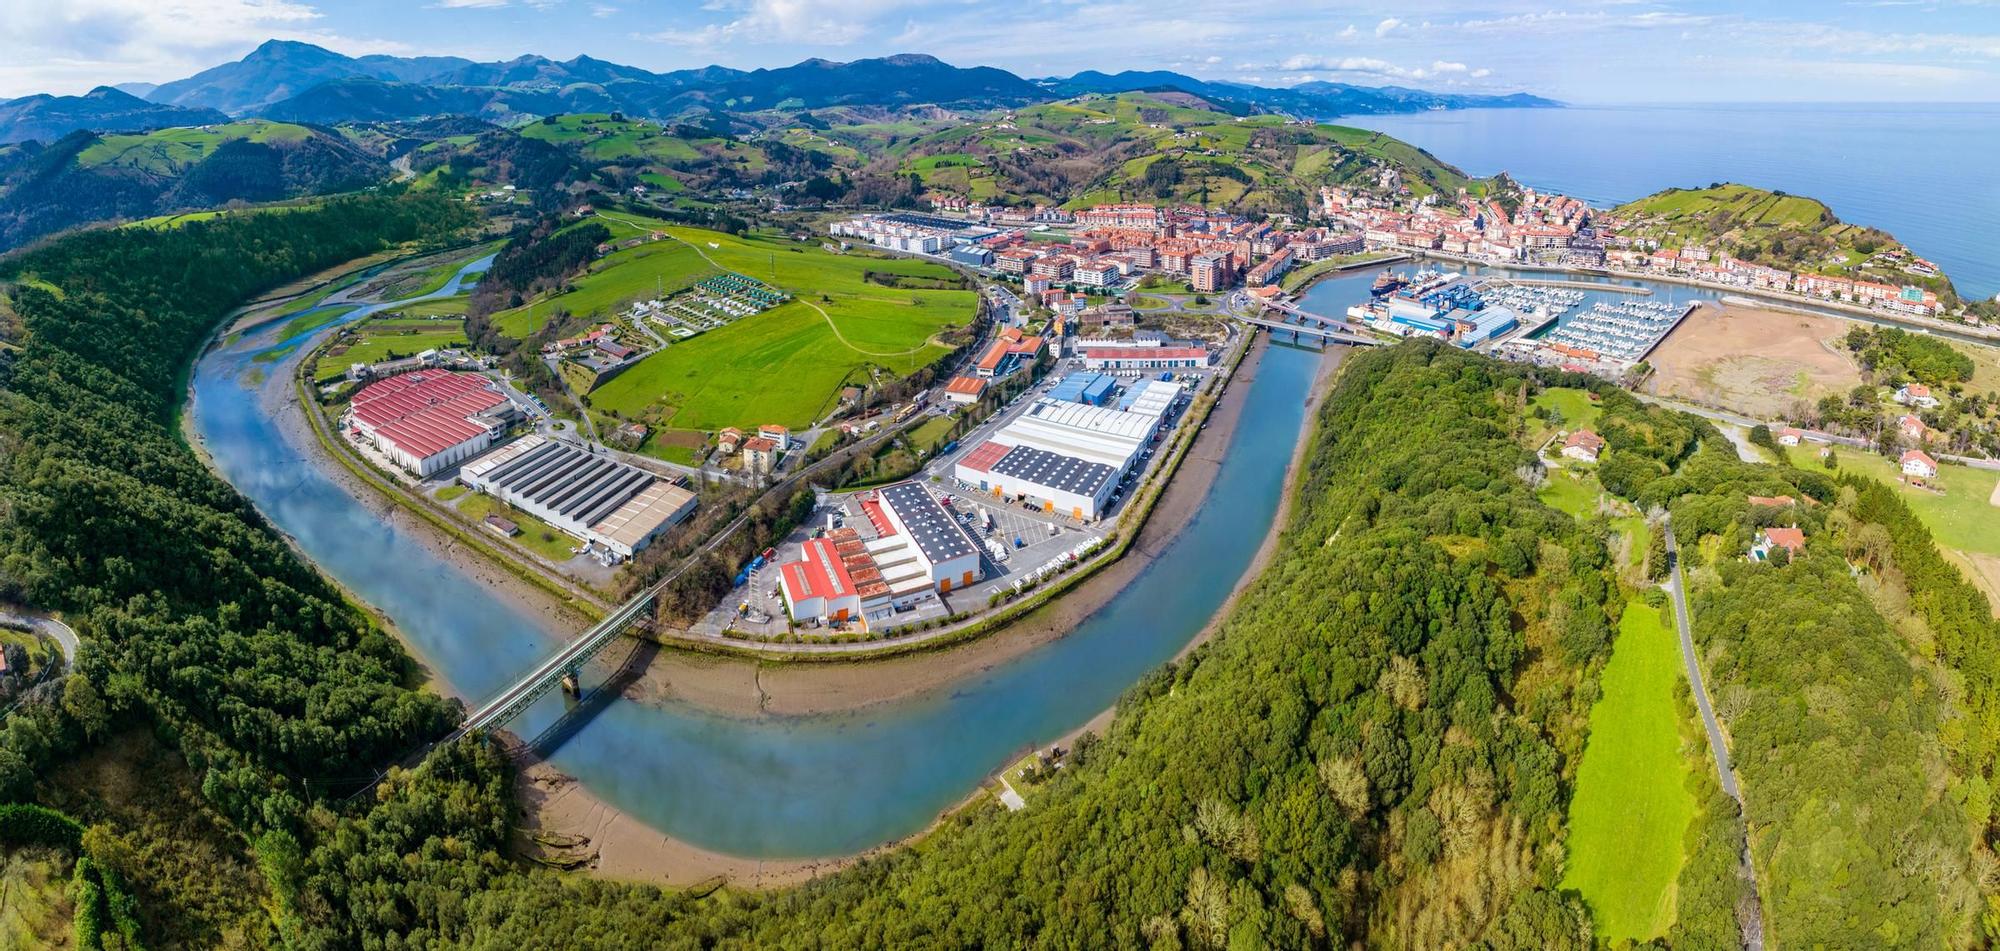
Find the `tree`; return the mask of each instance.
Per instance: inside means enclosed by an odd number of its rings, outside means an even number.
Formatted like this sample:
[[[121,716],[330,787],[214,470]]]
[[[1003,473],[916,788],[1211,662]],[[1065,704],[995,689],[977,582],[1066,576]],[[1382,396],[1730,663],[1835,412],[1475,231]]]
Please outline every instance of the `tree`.
[[[86,737],[94,739],[103,733],[109,721],[109,710],[88,675],[75,673],[66,678],[62,700],[64,710],[79,726]]]

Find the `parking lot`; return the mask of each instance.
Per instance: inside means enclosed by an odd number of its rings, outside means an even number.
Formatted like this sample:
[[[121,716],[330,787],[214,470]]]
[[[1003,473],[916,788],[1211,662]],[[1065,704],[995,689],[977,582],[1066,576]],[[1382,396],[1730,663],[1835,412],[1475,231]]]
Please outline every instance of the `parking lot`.
[[[1132,493],[1128,490],[1150,473],[1186,416],[1186,409],[1199,394],[1215,387],[1225,376],[1221,367],[1173,371],[1171,378],[1189,388],[1156,445],[1146,451],[1143,465],[1135,469],[1104,518],[1090,523],[988,495],[958,483],[952,474],[956,460],[1020,415],[1066,374],[1085,370],[1080,360],[1064,359],[1042,380],[956,442],[951,452],[934,457],[915,477],[951,511],[981,549],[982,580],[968,588],[924,598],[908,609],[870,619],[869,630],[878,632],[902,629],[958,614],[975,614],[986,609],[991,598],[1040,573],[1046,573],[1102,539]],[[865,540],[874,539],[876,530],[860,509],[863,491],[826,494],[810,520],[773,548],[772,562],[750,571],[746,583],[733,590],[716,610],[693,627],[694,632],[718,637],[726,629],[757,638],[771,638],[795,631],[779,593],[781,564],[799,559],[804,542],[835,527],[851,527]],[[1125,384],[1160,377],[1161,370],[1105,372]],[[859,628],[826,628],[811,623],[796,626],[799,634],[835,634]]]

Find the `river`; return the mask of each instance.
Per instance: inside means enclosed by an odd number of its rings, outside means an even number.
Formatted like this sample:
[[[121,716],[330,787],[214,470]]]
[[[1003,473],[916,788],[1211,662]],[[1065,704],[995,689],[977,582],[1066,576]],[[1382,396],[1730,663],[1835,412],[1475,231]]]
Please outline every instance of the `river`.
[[[745,858],[812,858],[850,854],[918,832],[1016,754],[1072,731],[1109,706],[1145,672],[1173,657],[1205,627],[1252,561],[1278,511],[1286,468],[1303,430],[1306,397],[1321,359],[1313,352],[1273,346],[1264,357],[1208,497],[1177,537],[1125,589],[1066,636],[944,688],[848,713],[794,717],[729,717],[677,703],[613,702],[559,748],[551,761],[602,799],[667,835],[702,848]],[[259,389],[289,386],[295,364],[310,347],[275,342],[281,324],[256,329],[213,349],[200,360],[193,381],[192,424],[218,469],[327,573],[392,620],[409,647],[455,695],[476,699],[496,693],[573,631],[556,631],[383,520],[315,465],[310,437],[272,421]],[[551,694],[513,725],[517,733],[532,736],[559,717],[564,699]],[[1372,272],[1325,281],[1313,293],[1352,302],[1365,297]],[[347,323],[378,308],[364,308],[340,319]]]

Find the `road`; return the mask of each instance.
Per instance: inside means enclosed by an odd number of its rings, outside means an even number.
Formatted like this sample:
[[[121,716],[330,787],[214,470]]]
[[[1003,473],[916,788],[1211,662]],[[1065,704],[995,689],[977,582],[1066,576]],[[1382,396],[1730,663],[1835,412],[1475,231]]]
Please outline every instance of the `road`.
[[[1666,587],[1673,602],[1676,624],[1687,674],[1716,767],[1720,787],[1743,808],[1744,802],[1727,744],[1713,710],[1692,636],[1692,626],[1685,595],[1685,583],[1679,562],[1677,542],[1670,521],[1664,526],[1666,547],[1671,571]],[[1739,861],[1739,872],[1750,894],[1747,917],[1739,922],[1742,928],[1744,946],[1751,951],[1762,951],[1764,945],[1761,901],[1757,894],[1757,884],[1746,835]]]
[[[74,630],[58,619],[37,614],[10,606],[0,607],[0,620],[27,625],[43,636],[47,637],[56,643],[67,664],[73,664],[80,649],[80,642]]]
[[[1724,422],[1748,428],[1763,425],[1776,429],[1785,425],[1782,421],[1767,421],[1739,414],[1692,405],[1668,398],[1634,392],[1634,395],[1647,402],[1674,410],[1688,413],[1719,422]],[[1870,450],[1869,440],[1810,430],[1802,430],[1809,440],[1840,445],[1863,450]],[[1957,463],[1968,467],[2000,471],[2000,460],[1989,459],[1934,452],[1930,454],[1938,460]]]

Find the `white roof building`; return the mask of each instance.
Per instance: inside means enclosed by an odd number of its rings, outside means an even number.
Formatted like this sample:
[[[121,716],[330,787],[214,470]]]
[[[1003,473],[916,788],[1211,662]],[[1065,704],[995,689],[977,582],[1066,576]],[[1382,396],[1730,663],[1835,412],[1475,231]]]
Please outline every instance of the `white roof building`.
[[[1050,452],[1105,464],[1122,471],[1151,437],[1158,424],[1158,418],[1109,408],[1043,398],[992,437],[992,441],[1010,445],[1025,445]]]

